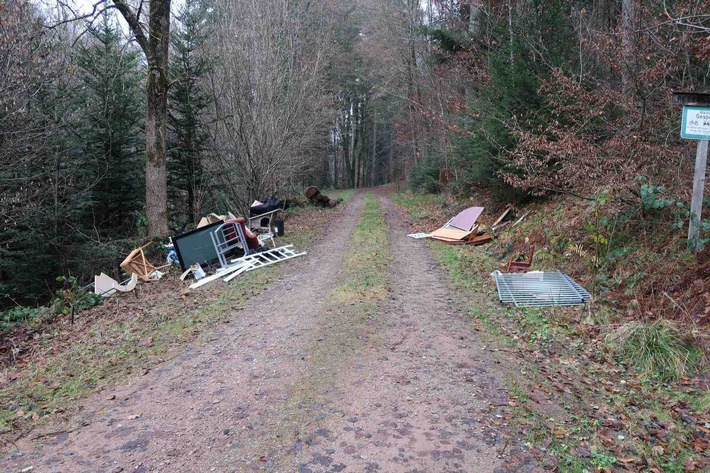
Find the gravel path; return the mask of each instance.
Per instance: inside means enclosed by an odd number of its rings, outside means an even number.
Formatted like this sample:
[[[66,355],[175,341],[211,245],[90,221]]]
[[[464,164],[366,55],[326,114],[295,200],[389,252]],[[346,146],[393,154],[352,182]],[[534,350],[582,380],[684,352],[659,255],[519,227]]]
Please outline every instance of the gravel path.
[[[45,437],[41,447],[27,438],[18,444],[18,453],[0,462],[1,471],[63,472],[178,471],[369,472],[489,472],[505,470],[505,459],[499,458],[507,443],[492,421],[489,406],[491,399],[505,399],[495,368],[458,307],[462,305],[451,292],[423,242],[406,238],[408,225],[386,196],[379,196],[389,225],[392,292],[382,311],[362,324],[348,324],[347,311],[337,309],[329,298],[341,279],[342,258],[363,207],[363,195],[359,193],[306,257],[284,263],[283,274],[269,290],[253,300],[248,309],[236,312],[206,346],[195,348],[111,392],[103,392],[87,398],[73,431]]]

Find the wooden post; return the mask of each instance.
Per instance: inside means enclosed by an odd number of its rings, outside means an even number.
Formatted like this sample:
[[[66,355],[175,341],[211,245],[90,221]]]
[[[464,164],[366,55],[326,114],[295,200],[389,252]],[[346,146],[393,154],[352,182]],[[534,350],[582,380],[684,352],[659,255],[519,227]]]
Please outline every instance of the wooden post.
[[[706,168],[708,149],[708,140],[699,140],[697,147],[692,198],[691,205],[691,212],[688,237],[693,252],[697,252],[701,225],[701,215],[705,182]]]

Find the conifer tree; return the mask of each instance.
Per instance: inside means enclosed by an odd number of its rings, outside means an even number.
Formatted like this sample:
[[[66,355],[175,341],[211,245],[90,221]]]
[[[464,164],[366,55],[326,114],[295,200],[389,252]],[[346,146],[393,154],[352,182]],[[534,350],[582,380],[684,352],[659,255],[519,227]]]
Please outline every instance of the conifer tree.
[[[97,228],[104,232],[130,234],[134,232],[137,215],[143,206],[144,198],[142,190],[143,183],[142,124],[142,112],[145,100],[144,93],[140,87],[140,54],[123,39],[120,29],[109,11],[103,13],[101,20],[97,26],[90,28],[90,37],[87,43],[79,47],[76,62],[80,72],[81,86],[76,95],[82,119],[79,136],[80,146],[83,152],[83,174],[87,190],[83,207],[85,213],[81,222],[89,228]]]
[[[176,214],[186,216],[188,221],[195,223],[199,221],[203,206],[206,188],[206,178],[204,162],[209,136],[203,120],[211,99],[204,86],[204,81],[211,69],[211,63],[203,47],[209,25],[209,9],[203,0],[187,0],[177,16],[178,22],[171,39],[173,51],[171,63],[171,76],[177,80],[170,89],[169,120],[168,182],[171,204]]]

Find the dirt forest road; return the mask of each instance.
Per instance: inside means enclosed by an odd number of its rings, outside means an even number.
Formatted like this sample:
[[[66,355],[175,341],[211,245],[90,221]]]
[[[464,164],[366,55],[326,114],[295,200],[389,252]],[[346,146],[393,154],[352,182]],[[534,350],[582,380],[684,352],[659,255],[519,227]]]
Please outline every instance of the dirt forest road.
[[[487,413],[491,399],[505,399],[495,362],[487,353],[423,242],[407,238],[406,220],[384,194],[378,196],[388,224],[391,292],[376,316],[354,329],[329,299],[341,276],[343,257],[364,206],[363,192],[354,195],[344,212],[310,250],[308,256],[285,263],[278,281],[214,333],[207,346],[192,348],[145,375],[109,392],[98,393],[84,400],[82,413],[64,433],[18,442],[15,455],[0,461],[1,471],[64,472],[183,472],[223,472],[262,471],[285,472],[479,472],[522,471],[506,462],[509,441]]]

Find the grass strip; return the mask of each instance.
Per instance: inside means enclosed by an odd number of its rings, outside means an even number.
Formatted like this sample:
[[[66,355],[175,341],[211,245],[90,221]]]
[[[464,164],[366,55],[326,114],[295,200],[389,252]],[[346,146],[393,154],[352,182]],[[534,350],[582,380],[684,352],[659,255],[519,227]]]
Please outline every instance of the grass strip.
[[[355,356],[367,345],[376,345],[380,343],[377,327],[381,308],[387,297],[389,285],[388,270],[391,259],[386,221],[381,207],[377,198],[369,194],[364,197],[365,203],[363,211],[348,244],[344,257],[338,286],[326,297],[327,302],[320,313],[320,327],[309,346],[304,350],[308,355],[308,375],[291,387],[286,409],[289,426],[295,426],[296,431],[306,432],[314,417],[310,411],[314,405],[325,406],[328,396],[334,396],[339,377]],[[278,432],[274,437],[283,438]]]

